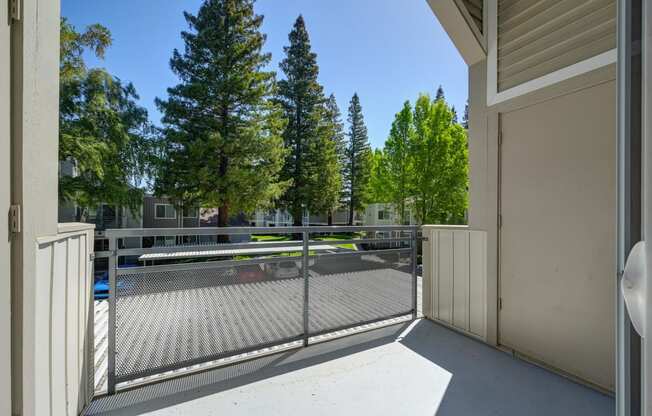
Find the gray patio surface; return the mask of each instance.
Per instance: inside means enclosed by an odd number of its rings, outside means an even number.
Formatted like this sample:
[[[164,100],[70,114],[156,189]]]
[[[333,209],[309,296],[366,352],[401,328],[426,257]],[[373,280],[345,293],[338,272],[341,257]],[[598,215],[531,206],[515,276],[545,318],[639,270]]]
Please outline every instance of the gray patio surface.
[[[409,324],[396,325],[266,357],[131,390],[96,400],[87,411],[86,415],[267,415],[435,415],[443,416],[458,415],[600,416],[614,414],[614,399],[426,320],[419,320]]]

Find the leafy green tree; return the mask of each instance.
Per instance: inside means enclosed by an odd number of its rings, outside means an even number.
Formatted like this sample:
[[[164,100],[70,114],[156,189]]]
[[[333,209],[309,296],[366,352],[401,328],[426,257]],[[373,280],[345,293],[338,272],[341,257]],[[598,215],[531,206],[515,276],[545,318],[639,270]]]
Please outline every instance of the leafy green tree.
[[[401,111],[395,115],[395,119],[392,125],[389,137],[385,144],[385,157],[387,168],[388,181],[386,186],[390,201],[396,206],[399,219],[402,223],[408,220],[406,213],[409,201],[413,190],[414,168],[413,154],[411,154],[411,145],[414,141],[415,132],[412,109],[410,102],[406,101]]]
[[[453,122],[453,113],[443,99],[430,100],[429,96],[421,95],[417,100],[414,111],[414,136],[410,148],[414,165],[414,174],[413,185],[417,219],[422,223],[460,224],[464,222],[466,210],[468,206],[468,150],[466,132],[462,126]]]
[[[60,100],[59,123],[59,159],[62,163],[73,164],[74,175],[60,175],[59,194],[62,202],[75,203],[79,208],[76,219],[84,222],[89,208],[95,208],[102,203],[129,207],[134,213],[141,206],[143,193],[142,187],[147,177],[152,159],[153,132],[145,109],[137,105],[138,96],[132,84],[122,82],[102,69],[87,69],[82,56],[86,50],[103,59],[105,51],[111,44],[110,32],[103,26],[96,24],[90,26],[83,32],[78,32],[66,19],[62,19],[60,35]]]
[[[372,155],[368,140],[368,135],[363,116],[362,109],[358,95],[355,93],[352,98],[349,106],[348,119],[349,126],[345,165],[344,170],[344,194],[347,201],[348,209],[348,224],[352,226],[355,212],[364,208],[368,200],[368,188],[370,176],[371,161]]]
[[[157,99],[157,103],[163,114],[165,146],[156,185],[156,192],[170,197],[178,203],[186,205],[206,205],[219,207],[218,226],[227,226],[230,213],[251,212],[258,208],[270,208],[285,190],[288,184],[279,178],[285,155],[281,134],[285,125],[281,110],[272,100],[275,94],[275,73],[264,70],[272,55],[261,52],[266,38],[260,31],[264,17],[255,14],[252,0],[204,0],[196,16],[185,11],[184,16],[191,29],[181,34],[185,44],[184,52],[174,51],[169,65],[180,80],[179,84],[168,89],[168,100]]]
[[[324,96],[323,89],[318,80],[319,69],[317,63],[317,56],[311,49],[310,41],[303,17],[299,16],[296,20],[293,28],[289,35],[289,46],[283,48],[287,57],[279,64],[286,77],[278,82],[278,101],[281,105],[288,123],[283,134],[285,145],[288,150],[281,178],[292,183],[280,201],[289,209],[293,217],[294,225],[302,225],[303,208],[313,212],[331,212],[337,205],[341,184],[339,163],[337,151],[338,131],[337,116]]]
[[[371,170],[369,182],[368,203],[392,203],[392,198],[390,188],[392,185],[389,172],[388,171],[388,162],[386,152],[381,149],[376,149],[372,152],[371,161]]]

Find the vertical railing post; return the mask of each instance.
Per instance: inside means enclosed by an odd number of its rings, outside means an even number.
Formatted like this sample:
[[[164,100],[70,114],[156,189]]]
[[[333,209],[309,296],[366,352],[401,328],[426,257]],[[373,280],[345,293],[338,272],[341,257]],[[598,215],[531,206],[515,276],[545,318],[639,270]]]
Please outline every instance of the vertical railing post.
[[[417,260],[418,256],[417,249],[418,235],[417,237],[418,228],[414,227],[411,233],[411,249],[412,277],[412,318],[414,321],[417,317],[417,285],[418,287],[417,278]]]
[[[116,238],[109,233],[109,250],[111,254],[108,259],[109,287],[108,301],[109,305],[108,330],[108,364],[107,387],[107,393],[110,395],[115,393],[115,389],[116,383],[115,379],[116,343],[116,286],[117,252]]]
[[[308,346],[309,340],[309,274],[308,270],[309,262],[309,241],[310,235],[309,231],[304,231],[303,234],[302,267],[302,273],[304,285],[303,314],[304,338],[303,342],[304,346]]]

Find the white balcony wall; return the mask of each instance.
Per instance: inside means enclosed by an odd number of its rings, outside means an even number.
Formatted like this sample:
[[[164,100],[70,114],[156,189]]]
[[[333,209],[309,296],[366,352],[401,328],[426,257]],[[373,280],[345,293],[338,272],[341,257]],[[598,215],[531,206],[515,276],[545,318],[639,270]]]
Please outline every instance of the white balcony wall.
[[[435,226],[425,225],[422,233],[427,239],[423,244],[423,313],[428,318],[475,337],[486,340],[487,271],[487,237],[485,231],[472,230],[465,226]]]
[[[25,359],[33,360],[32,373],[23,375],[32,388],[28,390],[35,397],[26,397],[34,406],[32,414],[41,416],[54,415],[77,416],[92,399],[93,371],[93,265],[91,259],[94,232],[92,224],[60,223],[58,235],[37,239],[36,276],[33,297],[33,310],[25,314],[25,320],[33,323],[33,333],[25,333]]]

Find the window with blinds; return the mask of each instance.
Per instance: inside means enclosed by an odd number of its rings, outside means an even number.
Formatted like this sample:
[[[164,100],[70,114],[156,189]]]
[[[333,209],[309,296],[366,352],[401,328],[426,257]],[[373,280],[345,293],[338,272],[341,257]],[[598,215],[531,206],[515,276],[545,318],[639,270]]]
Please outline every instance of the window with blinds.
[[[502,91],[561,69],[616,48],[616,0],[498,0],[498,40],[497,67],[498,91]]]

